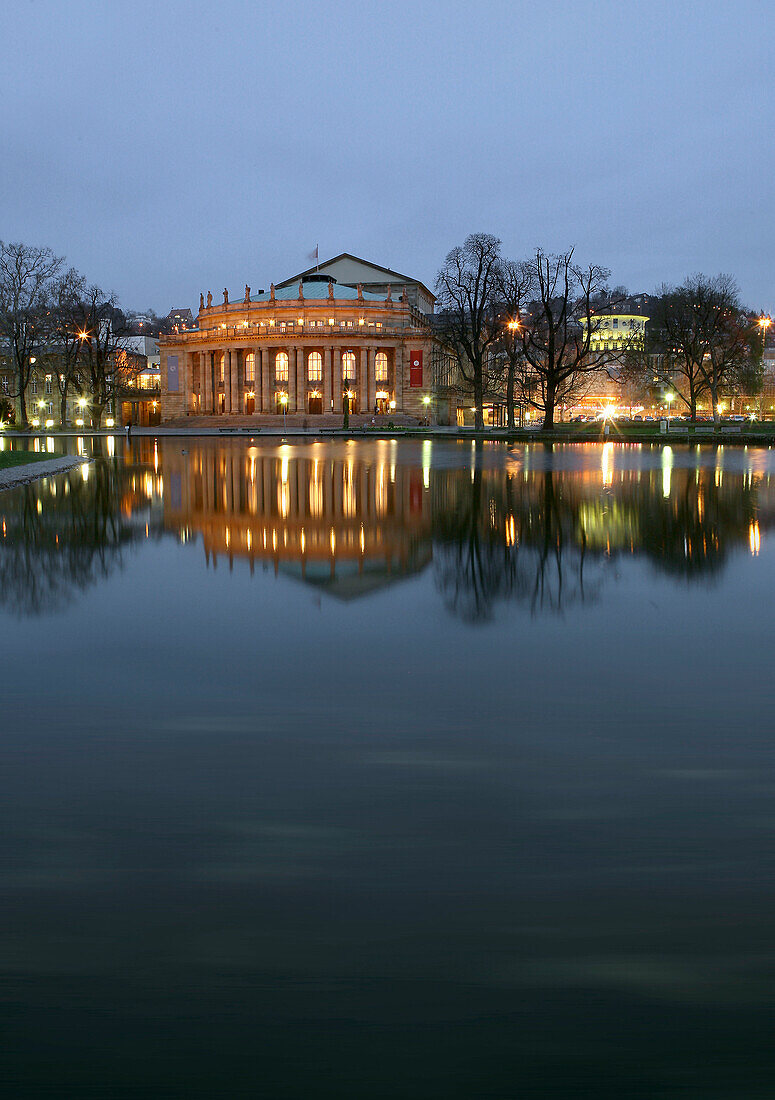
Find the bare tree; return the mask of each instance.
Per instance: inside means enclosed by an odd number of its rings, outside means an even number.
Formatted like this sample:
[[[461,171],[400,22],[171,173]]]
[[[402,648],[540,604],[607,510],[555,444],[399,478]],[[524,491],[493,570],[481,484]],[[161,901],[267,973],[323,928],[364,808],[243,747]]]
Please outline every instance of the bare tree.
[[[442,340],[456,356],[461,376],[473,392],[475,407],[475,427],[480,429],[484,426],[483,407],[492,345],[502,336],[495,309],[494,297],[500,258],[500,240],[490,234],[476,233],[468,236],[463,243],[450,251],[436,279],[440,316],[437,330]]]
[[[687,407],[692,419],[696,418],[697,402],[705,394],[709,394],[714,420],[719,421],[719,403],[722,392],[735,386],[737,379],[743,376],[755,351],[755,325],[741,307],[738,288],[733,278],[723,274],[713,277],[697,274],[688,278],[679,287],[663,286],[651,324],[650,350],[659,354],[660,373],[664,381],[679,380],[675,388],[679,398]]]
[[[516,380],[520,379],[519,390],[523,398],[528,374],[521,333],[520,311],[532,284],[531,272],[528,264],[508,260],[500,264],[496,271],[495,291],[501,323],[501,339],[498,346],[502,350],[505,361],[506,389],[507,427],[513,429],[515,425],[515,396],[518,389]]]
[[[591,373],[601,368],[598,356],[591,343],[598,328],[596,309],[606,292],[609,271],[597,265],[582,267],[573,262],[573,250],[561,255],[549,255],[538,249],[526,266],[531,276],[524,306],[524,321],[519,328],[529,381],[532,388],[532,403],[544,411],[542,430],[552,430],[557,405],[584,387]]]
[[[83,302],[87,291],[85,278],[75,268],[70,268],[55,280],[52,287],[49,334],[51,342],[51,358],[52,372],[56,380],[60,399],[60,421],[63,426],[67,423],[67,397],[71,389],[77,384],[83,341],[79,325],[83,312]]]
[[[6,341],[12,370],[15,376],[14,396],[18,407],[17,424],[26,428],[29,423],[27,411],[26,395],[37,354],[45,349],[48,338],[50,301],[52,282],[58,274],[64,261],[49,249],[0,241],[0,334]]]
[[[755,359],[756,325],[740,305],[739,289],[732,276],[721,274],[710,279],[697,275],[687,282],[694,296],[696,305],[707,330],[707,347],[701,366],[711,398],[714,419],[718,424],[720,417],[719,405],[720,391],[735,389],[739,380],[750,375],[749,366]]]
[[[92,427],[100,428],[106,407],[118,397],[123,387],[136,378],[142,368],[142,360],[130,353],[124,316],[118,308],[115,297],[107,294],[98,286],[91,286],[85,291],[76,313],[77,334],[80,343],[79,364],[86,377],[90,394],[91,416]]]

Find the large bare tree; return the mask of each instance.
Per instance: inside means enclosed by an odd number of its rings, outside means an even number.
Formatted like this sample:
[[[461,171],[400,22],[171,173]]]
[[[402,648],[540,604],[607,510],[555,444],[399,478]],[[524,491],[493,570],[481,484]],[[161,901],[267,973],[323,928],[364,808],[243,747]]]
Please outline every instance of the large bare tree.
[[[90,396],[91,421],[93,427],[100,428],[106,407],[120,395],[124,386],[136,378],[143,363],[129,351],[127,327],[124,317],[118,308],[115,297],[96,286],[90,286],[82,296],[75,317],[77,335],[81,345],[79,353],[79,368],[85,376]]]
[[[532,389],[532,403],[544,412],[542,431],[553,430],[556,407],[562,400],[583,389],[589,375],[601,369],[598,353],[593,349],[593,338],[599,326],[597,309],[607,297],[608,270],[597,265],[582,266],[575,263],[573,250],[559,255],[550,255],[539,249],[526,265],[530,278],[522,309],[522,321],[519,329],[524,357],[526,377]]]
[[[67,422],[67,400],[69,392],[76,387],[80,374],[80,363],[83,351],[83,342],[80,325],[83,314],[83,303],[87,292],[86,279],[75,268],[70,268],[55,279],[52,285],[49,334],[50,344],[48,359],[59,391],[60,407],[60,422],[64,427]]]
[[[501,338],[498,344],[506,380],[507,428],[515,428],[515,398],[518,391],[524,403],[528,389],[528,377],[531,372],[527,368],[522,340],[520,312],[532,285],[530,266],[522,262],[506,260],[499,265],[496,273],[495,290],[501,329]]]
[[[468,236],[462,244],[449,252],[435,280],[440,314],[437,329],[442,340],[455,355],[462,378],[473,394],[475,409],[475,427],[480,429],[484,426],[483,413],[484,396],[488,381],[488,366],[492,359],[491,349],[502,335],[497,315],[495,296],[500,258],[500,240],[491,234],[477,233]]]
[[[29,424],[26,395],[38,355],[45,350],[49,337],[51,294],[53,281],[60,271],[64,261],[49,249],[29,246],[19,242],[7,243],[0,241],[0,336],[4,338],[15,381],[13,394],[17,404],[17,424],[26,428]]]

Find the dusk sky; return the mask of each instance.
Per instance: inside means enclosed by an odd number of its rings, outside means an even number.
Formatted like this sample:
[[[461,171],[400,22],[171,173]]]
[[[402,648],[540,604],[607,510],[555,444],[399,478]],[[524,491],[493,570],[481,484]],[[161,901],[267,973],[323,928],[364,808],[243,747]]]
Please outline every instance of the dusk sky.
[[[197,307],[200,291],[255,291],[309,266],[308,255],[319,241],[321,260],[346,250],[432,284],[446,252],[473,230],[495,233],[509,256],[521,259],[537,244],[551,251],[576,246],[578,259],[611,267],[612,282],[647,291],[697,271],[733,273],[752,309],[775,310],[772,137],[775,40],[769,3],[747,0],[731,4],[654,0],[648,3],[579,2],[350,2],[146,2],[99,4],[85,0],[20,0],[4,10],[2,208],[0,238],[50,246],[94,281],[116,292],[126,309]]]

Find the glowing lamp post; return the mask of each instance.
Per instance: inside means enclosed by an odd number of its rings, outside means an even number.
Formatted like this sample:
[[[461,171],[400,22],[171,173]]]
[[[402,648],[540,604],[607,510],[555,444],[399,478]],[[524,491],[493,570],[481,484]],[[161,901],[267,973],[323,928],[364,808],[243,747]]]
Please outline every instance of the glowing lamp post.
[[[671,392],[665,395],[665,399],[667,403],[668,407],[668,432],[669,430],[670,421],[671,413],[671,405],[675,398],[675,394]]]
[[[286,414],[288,399],[288,395],[285,391],[280,394],[280,402],[282,406],[283,412],[283,429],[285,433],[286,427]]]

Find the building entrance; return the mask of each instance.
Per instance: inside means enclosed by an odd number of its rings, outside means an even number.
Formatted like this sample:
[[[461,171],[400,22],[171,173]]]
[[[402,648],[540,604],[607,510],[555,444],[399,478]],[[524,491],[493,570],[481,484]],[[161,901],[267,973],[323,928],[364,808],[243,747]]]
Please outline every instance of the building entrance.
[[[309,414],[322,414],[323,410],[323,405],[322,396],[318,393],[311,393],[309,397],[308,404]]]

